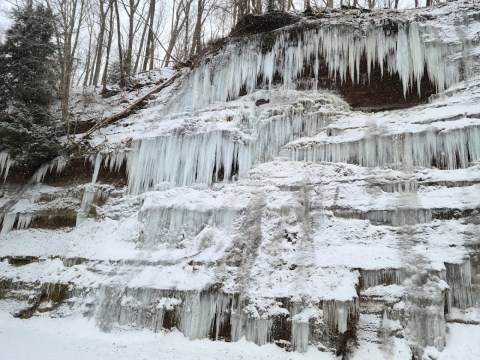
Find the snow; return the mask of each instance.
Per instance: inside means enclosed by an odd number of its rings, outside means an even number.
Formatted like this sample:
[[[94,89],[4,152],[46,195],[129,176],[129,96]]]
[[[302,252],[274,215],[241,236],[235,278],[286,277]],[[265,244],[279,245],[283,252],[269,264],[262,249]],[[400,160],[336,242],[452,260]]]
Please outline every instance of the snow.
[[[334,352],[339,339],[357,328],[358,347],[350,346],[353,358],[411,358],[412,353],[457,351],[456,326],[448,320],[477,322],[476,268],[472,259],[478,246],[480,195],[480,79],[475,70],[476,33],[467,28],[477,10],[457,17],[458,32],[451,34],[453,20],[446,15],[458,6],[465,13],[467,2],[427,11],[440,19],[410,22],[421,10],[397,15],[406,22],[397,33],[384,34],[377,15],[363,14],[352,32],[347,25],[355,19],[349,13],[343,26],[334,12],[312,23],[332,26],[309,29],[296,41],[288,28],[277,32],[271,49],[261,52],[257,34],[245,42],[233,40],[226,50],[172,84],[144,109],[92,135],[91,150],[84,156],[93,176],[84,184],[68,178],[63,186],[43,184],[49,171],[60,175],[70,159],[59,158],[41,167],[27,187],[18,193],[7,186],[0,203],[3,209],[0,239],[0,277],[34,298],[44,291],[35,284],[68,284],[69,300],[50,313],[54,318],[36,315],[26,322],[1,314],[13,336],[21,332],[37,338],[39,329],[63,328],[66,335],[76,327],[86,328],[81,342],[45,330],[44,338],[75,353],[84,350],[93,356],[129,348],[147,358],[164,353],[166,358],[242,358],[333,358],[332,353],[319,353],[313,346]],[[405,91],[415,91],[426,65],[428,76],[442,92],[430,98],[429,102],[408,109],[367,113],[352,110],[338,95],[329,91],[295,89],[295,81],[309,58],[318,67],[323,57],[332,77],[359,82],[358,61],[364,53],[370,68],[386,65],[382,71],[399,73]],[[105,115],[116,112],[120,99],[134,100],[134,94],[130,93],[90,104],[81,121],[105,107]],[[10,289],[8,295],[19,300],[15,306],[10,298],[0,301],[2,311],[18,312],[27,300]],[[109,170],[122,176],[126,168],[127,185],[105,184],[99,174]],[[289,353],[270,345],[279,327],[285,332],[279,342],[305,354]],[[5,176],[10,159],[7,153],[0,153],[0,175]],[[208,337],[221,340],[225,336],[233,341],[229,344],[190,340]],[[57,306],[53,298],[37,304],[42,311]],[[69,220],[58,226],[48,222],[57,213]],[[281,83],[272,83],[274,73],[285,66]],[[457,66],[460,57],[466,62],[463,74]],[[156,82],[170,71],[155,74]],[[173,325],[181,332],[164,332]],[[145,94],[152,83],[138,91]],[[244,84],[248,94],[239,96]],[[77,318],[82,314],[93,320]]]
[[[215,342],[208,340],[200,340],[190,341],[177,331],[169,332],[153,333],[146,331],[117,330],[109,333],[101,332],[92,320],[81,318],[60,318],[38,317],[28,320],[15,319],[11,315],[1,312],[0,319],[2,326],[0,332],[0,346],[2,350],[2,357],[8,359],[25,360],[34,358],[56,360],[68,358],[74,360],[93,359],[105,359],[114,356],[118,360],[145,359],[195,359],[199,360],[230,359],[258,359],[301,360],[305,359],[332,360],[337,357],[310,347],[305,354],[287,352],[277,346],[270,344],[258,346],[243,339],[233,343]],[[25,339],[28,339],[28,346],[25,346]]]

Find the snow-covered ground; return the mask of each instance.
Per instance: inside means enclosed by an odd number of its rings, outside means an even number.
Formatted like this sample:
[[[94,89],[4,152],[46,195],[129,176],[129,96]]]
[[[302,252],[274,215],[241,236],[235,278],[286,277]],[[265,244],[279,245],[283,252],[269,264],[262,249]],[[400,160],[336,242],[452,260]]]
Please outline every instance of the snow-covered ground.
[[[67,358],[73,360],[102,360],[114,358],[120,360],[226,360],[270,359],[283,360],[333,360],[337,358],[329,353],[321,352],[313,348],[304,354],[292,352],[287,352],[273,344],[259,346],[245,340],[234,343],[216,342],[208,340],[188,340],[178,331],[155,333],[147,331],[133,331],[126,329],[109,333],[101,332],[93,321],[83,318],[62,318],[36,317],[29,320],[14,319],[9,313],[0,312],[0,339],[1,359],[10,360],[29,360],[33,359],[52,360],[63,360]]]
[[[0,337],[1,359],[12,360],[29,360],[33,359],[60,360],[67,358],[73,360],[102,360],[112,358],[123,360],[137,359],[142,360],[222,360],[226,359],[237,360],[258,360],[262,359],[291,360],[336,360],[336,356],[311,348],[305,353],[288,352],[272,344],[260,346],[244,340],[234,343],[215,342],[208,340],[188,340],[178,331],[155,333],[144,331],[134,331],[126,329],[109,333],[101,332],[93,322],[85,318],[53,318],[42,316],[26,320],[15,319],[8,313],[0,312]],[[471,340],[480,338],[480,327],[456,323],[448,325],[447,347],[441,353],[433,348],[426,350],[431,359],[444,360],[477,360],[480,353],[480,342]],[[411,355],[405,343],[389,344],[378,344],[367,342],[361,342],[348,359],[353,360],[371,360],[375,359],[410,360]]]

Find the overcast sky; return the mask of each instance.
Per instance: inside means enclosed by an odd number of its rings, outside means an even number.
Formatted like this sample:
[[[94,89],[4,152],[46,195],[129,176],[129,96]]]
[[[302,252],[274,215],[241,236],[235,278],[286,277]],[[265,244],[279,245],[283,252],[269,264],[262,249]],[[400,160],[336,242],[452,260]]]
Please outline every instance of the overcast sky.
[[[11,5],[10,5],[4,1],[0,0],[0,36],[2,36],[4,31],[5,30],[9,27],[10,21],[8,18],[8,15],[6,11],[11,8]]]

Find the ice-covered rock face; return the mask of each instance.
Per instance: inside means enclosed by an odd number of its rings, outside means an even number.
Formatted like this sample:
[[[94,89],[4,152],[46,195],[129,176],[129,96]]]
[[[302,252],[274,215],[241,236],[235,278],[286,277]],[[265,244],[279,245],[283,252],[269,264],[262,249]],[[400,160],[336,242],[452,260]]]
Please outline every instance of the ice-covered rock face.
[[[448,348],[446,330],[450,321],[476,323],[480,297],[479,235],[480,231],[480,76],[472,60],[478,55],[479,4],[459,1],[436,9],[400,14],[383,13],[331,15],[270,33],[231,41],[224,50],[195,69],[171,89],[169,104],[158,102],[122,123],[103,129],[101,137],[91,140],[109,149],[67,162],[61,157],[41,167],[28,187],[16,192],[7,184],[4,197],[0,197],[0,308],[4,298],[26,317],[48,308],[57,314],[84,313],[93,317],[104,330],[120,325],[157,330],[177,328],[189,338],[236,341],[243,337],[260,345],[271,342],[303,353],[312,346],[353,357],[362,349],[381,358],[421,358],[424,347]],[[399,110],[376,112],[355,111],[342,97],[344,88],[375,88],[381,75],[399,80],[397,97],[425,95],[422,84],[429,83],[439,92],[429,103]],[[8,153],[0,153],[0,173],[5,173],[11,163]],[[325,79],[335,83],[337,92],[322,89]]]
[[[434,92],[442,91],[457,82],[470,72],[472,65],[469,60],[460,64],[459,57],[470,51],[463,32],[468,30],[468,24],[458,27],[457,39],[445,38],[443,26],[433,22],[397,22],[360,19],[348,25],[343,25],[342,21],[328,20],[308,21],[274,32],[232,42],[218,55],[196,68],[183,86],[182,97],[172,106],[182,109],[196,109],[216,101],[228,101],[253,92],[258,88],[280,88],[287,89],[332,87],[335,83],[345,94],[350,94],[353,88],[376,87],[383,81],[389,84],[375,95],[381,98],[382,92],[401,84],[401,92],[404,97],[413,93],[421,99],[423,78],[431,83]],[[351,94],[348,99],[361,106],[361,99],[353,100]],[[390,99],[392,108],[401,99]],[[372,71],[379,69],[379,76],[372,77]],[[363,107],[369,105],[365,98]]]

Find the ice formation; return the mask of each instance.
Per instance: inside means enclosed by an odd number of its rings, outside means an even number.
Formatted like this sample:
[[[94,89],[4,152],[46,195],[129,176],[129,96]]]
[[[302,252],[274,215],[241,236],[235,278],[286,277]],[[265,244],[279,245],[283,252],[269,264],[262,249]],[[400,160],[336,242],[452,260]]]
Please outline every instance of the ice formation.
[[[60,174],[65,168],[69,160],[64,157],[61,156],[54,159],[50,162],[41,166],[35,173],[32,178],[37,182],[42,182],[47,174],[47,173],[55,171],[57,173],[55,174]]]
[[[1,151],[3,152],[0,152],[0,176],[4,175],[3,176],[5,181],[7,177],[9,172],[10,167],[14,164],[14,160],[10,157],[9,153],[5,151]]]
[[[140,216],[144,224],[144,235],[142,245],[147,247],[164,243],[175,246],[187,237],[191,238],[197,235],[208,226],[223,228],[227,232],[232,228],[236,218],[240,215],[238,212],[232,209],[221,209],[192,210],[176,207],[159,207],[149,207],[142,210]]]
[[[460,264],[454,264],[446,263],[446,274],[445,281],[450,285],[449,297],[450,295],[450,301],[449,305],[463,310],[472,307],[476,307],[480,306],[480,292],[472,282],[472,268],[471,261],[468,260]]]
[[[427,131],[416,133],[405,133],[397,135],[374,135],[355,141],[336,142],[335,139],[322,141],[307,141],[293,143],[285,147],[282,154],[296,161],[329,162],[343,162],[357,164],[364,167],[371,167],[388,165],[394,168],[410,169],[414,167],[429,167],[433,166],[444,169],[453,169],[469,167],[471,163],[480,160],[480,127],[476,126],[469,127],[439,132],[434,128]]]
[[[184,93],[180,101],[181,107],[195,109],[215,101],[224,101],[237,98],[243,89],[250,94],[258,87],[258,79],[261,79],[260,86],[270,88],[274,86],[274,77],[278,74],[281,78],[281,87],[287,89],[297,88],[297,79],[307,70],[311,68],[314,76],[311,80],[312,89],[317,87],[320,66],[326,66],[329,78],[338,78],[342,83],[351,78],[353,83],[360,83],[360,64],[362,57],[366,57],[369,78],[372,67],[379,67],[382,73],[398,74],[402,83],[404,94],[415,89],[420,95],[420,86],[423,76],[427,75],[431,82],[435,84],[437,91],[441,91],[459,81],[461,76],[457,64],[449,56],[463,50],[463,44],[447,44],[439,36],[436,28],[413,22],[405,25],[398,24],[398,32],[386,33],[382,26],[371,26],[363,33],[359,30],[354,32],[350,26],[332,25],[299,31],[282,30],[275,34],[275,40],[258,37],[247,42],[240,41],[229,45],[222,55],[196,69],[185,86]]]
[[[316,104],[305,102],[300,107],[288,107],[275,112],[270,112],[258,119],[254,118],[250,119],[251,136],[239,131],[232,131],[209,129],[209,131],[192,134],[179,130],[162,137],[144,139],[135,143],[132,150],[127,159],[127,171],[129,178],[129,192],[136,194],[154,188],[156,184],[167,182],[179,186],[190,185],[194,183],[209,184],[220,181],[227,182],[233,177],[243,177],[253,164],[270,160],[277,155],[282,146],[300,136],[314,134],[324,127],[328,125],[333,114],[329,108],[322,109],[322,103]],[[326,97],[325,102],[335,101],[333,97]],[[339,101],[341,109],[345,106],[343,102]]]
[[[18,214],[14,212],[9,212],[5,214],[1,214],[3,215],[2,227],[0,233],[1,234],[5,234],[11,231],[14,227],[15,222]]]
[[[376,23],[368,17],[358,25],[338,25],[333,19],[305,20],[303,31],[292,27],[242,40],[232,38],[226,48],[193,70],[172,92],[172,104],[163,107],[162,100],[139,112],[135,129],[116,124],[104,130],[115,139],[83,158],[91,167],[92,177],[80,185],[76,177],[70,185],[50,187],[39,183],[17,201],[18,207],[10,208],[10,187],[0,199],[1,212],[0,279],[9,294],[24,286],[35,295],[25,315],[50,308],[59,314],[78,311],[93,316],[102,329],[108,330],[118,325],[150,330],[179,329],[187,338],[237,341],[243,338],[261,345],[274,342],[290,350],[305,352],[312,346],[347,356],[365,343],[395,357],[398,343],[420,360],[424,347],[445,348],[448,321],[463,320],[480,306],[478,251],[480,167],[479,117],[480,77],[451,86],[469,75],[470,64],[456,56],[475,46],[476,33],[442,38],[440,29],[412,15],[416,22]],[[404,94],[421,91],[420,82],[428,80],[445,93],[413,109],[368,113],[353,110],[338,95],[320,89],[325,76],[340,83],[367,86],[374,68],[399,76]],[[16,228],[25,229],[43,210],[48,216],[58,210],[63,217],[57,223],[37,222],[34,229],[9,233]],[[67,162],[61,157],[41,167],[34,177],[40,183],[50,171],[61,172]],[[7,152],[0,153],[0,175],[4,176],[11,164]],[[121,172],[121,185],[111,184],[104,171]],[[128,177],[128,187],[123,187],[123,169]],[[469,36],[468,41],[458,42],[456,37]],[[368,77],[360,77],[365,65]]]

